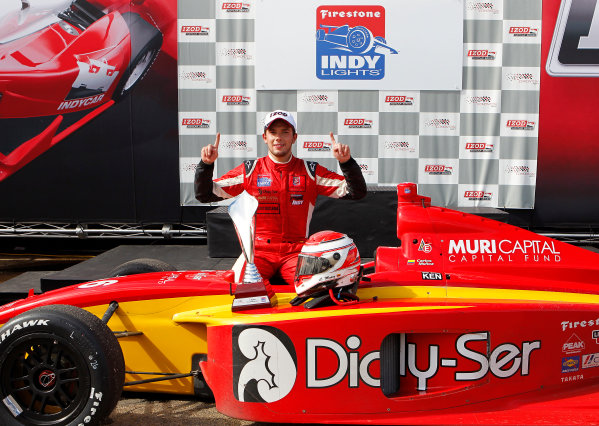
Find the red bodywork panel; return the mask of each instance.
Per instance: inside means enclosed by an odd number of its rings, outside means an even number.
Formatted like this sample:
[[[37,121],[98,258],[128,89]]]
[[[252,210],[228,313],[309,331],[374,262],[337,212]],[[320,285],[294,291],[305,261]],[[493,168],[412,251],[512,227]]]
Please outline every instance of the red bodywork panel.
[[[582,369],[582,362],[573,356],[568,359],[576,364],[568,368],[563,346],[573,332],[561,330],[560,321],[582,315],[598,319],[597,309],[584,313],[523,304],[517,310],[485,304],[451,313],[425,309],[416,313],[361,315],[354,317],[349,313],[340,317],[237,326],[208,327],[209,359],[201,368],[215,394],[218,410],[229,416],[257,421],[314,423],[397,424],[433,423],[440,424],[475,423],[480,414],[489,423],[505,422],[509,424],[536,423],[571,424],[573,419],[598,420],[599,408],[590,408],[569,417],[555,416],[554,407],[571,407],[581,393],[597,394],[599,368]],[[267,332],[283,343],[286,335],[293,346],[283,346],[297,363],[285,365],[287,371],[294,366],[292,381],[281,368],[284,351],[272,337],[260,336],[266,344],[239,343],[239,334],[246,330]],[[261,376],[254,372],[250,381],[240,384],[249,388],[241,401],[239,386],[245,369],[252,362],[264,366],[269,373]],[[396,374],[398,385],[394,392],[385,395],[381,390],[382,376],[391,377]],[[586,330],[588,352],[599,348],[590,338],[591,330]],[[399,340],[395,347],[385,347],[386,339]],[[572,373],[561,373],[570,368]]]
[[[208,326],[208,359],[201,367],[215,395],[218,411],[243,419],[275,422],[412,424],[417,423],[449,424],[464,423],[564,423],[598,421],[599,409],[583,405],[599,390],[599,294],[597,254],[505,224],[443,208],[431,207],[429,198],[417,196],[415,184],[401,184],[398,188],[398,235],[402,246],[377,249],[374,271],[360,287],[361,303],[352,306],[314,309],[309,316],[305,309],[289,308],[251,312],[262,317]],[[393,286],[405,290],[393,298]]]
[[[3,306],[0,310],[0,325],[16,315],[38,306],[54,304],[64,304],[85,307],[108,304],[112,301],[120,302],[167,298],[229,294],[234,287],[232,283],[234,275],[232,271],[176,271],[172,272],[160,272],[134,275],[126,277],[110,278],[70,286],[46,292],[41,295],[19,300]]]

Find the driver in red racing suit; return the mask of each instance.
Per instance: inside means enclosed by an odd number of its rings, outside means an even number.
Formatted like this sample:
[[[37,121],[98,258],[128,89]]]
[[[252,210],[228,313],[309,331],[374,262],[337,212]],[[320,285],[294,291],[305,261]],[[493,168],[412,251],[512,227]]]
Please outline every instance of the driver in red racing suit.
[[[348,145],[337,143],[331,132],[332,153],[339,162],[343,176],[333,172],[314,162],[302,160],[292,155],[292,147],[297,138],[295,119],[286,111],[277,110],[265,116],[263,138],[268,147],[268,155],[256,160],[248,160],[213,181],[214,162],[218,156],[219,133],[214,144],[203,147],[195,178],[195,193],[198,200],[205,203],[238,196],[243,190],[256,197],[259,203],[256,218],[255,265],[264,279],[268,280],[278,271],[285,282],[293,284],[298,255],[308,235],[309,225],[317,196],[321,195],[344,199],[362,199],[367,191],[365,181],[358,163],[351,157]]]

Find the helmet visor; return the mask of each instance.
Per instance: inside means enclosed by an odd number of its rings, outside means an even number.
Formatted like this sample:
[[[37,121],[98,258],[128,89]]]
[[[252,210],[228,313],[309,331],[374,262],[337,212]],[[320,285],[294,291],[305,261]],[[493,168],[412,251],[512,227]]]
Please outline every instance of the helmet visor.
[[[296,279],[301,276],[318,274],[327,270],[332,266],[329,260],[325,258],[306,255],[300,254],[298,257],[298,263],[296,269]]]

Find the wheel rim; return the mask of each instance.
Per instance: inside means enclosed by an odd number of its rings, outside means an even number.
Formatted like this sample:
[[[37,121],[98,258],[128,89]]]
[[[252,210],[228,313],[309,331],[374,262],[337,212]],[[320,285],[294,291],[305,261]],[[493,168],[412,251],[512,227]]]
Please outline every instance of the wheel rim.
[[[84,359],[79,352],[74,350],[71,345],[60,337],[38,334],[21,337],[8,348],[3,360],[2,377],[2,401],[9,395],[22,411],[18,418],[34,425],[63,423],[74,413],[78,413],[87,401],[90,387],[90,374]]]
[[[366,35],[363,31],[359,30],[354,30],[350,35],[349,41],[350,47],[351,47],[356,49],[361,48],[366,45]]]
[[[137,63],[131,71],[131,73],[124,86],[123,91],[129,90],[143,75],[146,70],[151,64],[156,53],[157,53],[157,49],[149,49]]]

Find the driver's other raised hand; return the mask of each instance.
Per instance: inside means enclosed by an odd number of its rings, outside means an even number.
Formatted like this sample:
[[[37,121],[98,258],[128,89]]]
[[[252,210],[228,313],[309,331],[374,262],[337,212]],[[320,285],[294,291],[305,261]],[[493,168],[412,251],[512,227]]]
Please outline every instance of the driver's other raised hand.
[[[220,141],[220,133],[217,133],[215,143],[203,147],[201,151],[201,159],[203,163],[208,164],[213,164],[218,157],[218,148]]]
[[[336,159],[342,164],[346,162],[351,158],[350,149],[348,145],[337,143],[331,131],[330,135],[332,146],[333,154]]]

